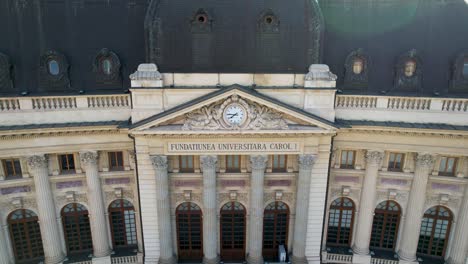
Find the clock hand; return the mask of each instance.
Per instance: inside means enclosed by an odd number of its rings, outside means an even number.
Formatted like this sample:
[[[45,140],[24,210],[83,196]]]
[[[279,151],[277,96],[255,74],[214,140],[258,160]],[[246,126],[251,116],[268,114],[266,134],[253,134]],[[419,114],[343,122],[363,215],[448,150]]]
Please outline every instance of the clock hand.
[[[227,115],[231,117],[231,118],[238,115],[238,113],[234,113],[236,114],[229,114]]]

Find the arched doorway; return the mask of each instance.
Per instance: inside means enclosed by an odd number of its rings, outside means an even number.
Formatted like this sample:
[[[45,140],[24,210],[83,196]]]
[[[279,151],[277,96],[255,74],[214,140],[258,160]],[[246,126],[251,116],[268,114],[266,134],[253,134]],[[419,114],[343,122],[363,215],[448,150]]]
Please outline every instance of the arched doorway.
[[[220,222],[221,236],[221,257],[222,261],[226,262],[230,262],[245,261],[245,245],[246,223],[245,218],[246,212],[244,206],[238,202],[227,202],[221,209],[221,218]]]
[[[278,257],[278,248],[280,245],[284,245],[287,251],[288,228],[289,226],[289,208],[285,203],[278,201],[270,203],[266,208],[264,212],[263,233],[263,256],[265,260],[277,261]]]
[[[194,203],[186,202],[179,205],[176,209],[177,238],[178,252],[178,256],[179,260],[185,261],[189,260],[198,262],[202,260],[203,256],[202,229],[202,212],[199,206]]]
[[[126,200],[122,199],[119,199],[112,202],[109,207],[109,217],[112,236],[113,247],[132,247],[137,245],[137,236],[135,216],[135,212],[133,204]]]
[[[37,215],[32,211],[24,209],[20,209],[12,212],[8,218],[8,222],[13,249],[16,263],[30,262],[31,261],[40,262],[34,260],[39,260],[44,257],[43,247],[38,219]]]
[[[67,250],[69,254],[85,252],[89,252],[92,251],[92,240],[89,219],[88,214],[88,210],[83,205],[76,203],[72,203],[63,207],[61,214],[62,218],[66,242]]]
[[[353,226],[354,218],[355,207],[353,201],[344,197],[342,197],[337,199],[332,202],[330,207],[327,234],[327,245],[344,246],[350,246],[352,235],[352,230]]]
[[[378,204],[375,210],[373,221],[371,239],[370,243],[370,247],[375,248],[386,250],[394,250],[396,244],[400,219],[401,211],[399,204],[393,201],[388,200]]]
[[[436,206],[427,210],[424,215],[421,225],[420,234],[417,252],[421,254],[430,256],[443,258],[445,255],[446,248],[450,234],[451,224],[453,220],[453,215],[449,209],[445,207],[441,206]]]

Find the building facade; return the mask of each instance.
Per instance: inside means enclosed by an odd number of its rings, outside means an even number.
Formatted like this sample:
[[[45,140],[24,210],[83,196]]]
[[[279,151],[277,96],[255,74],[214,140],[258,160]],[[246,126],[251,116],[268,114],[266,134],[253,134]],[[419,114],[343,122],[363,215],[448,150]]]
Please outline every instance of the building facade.
[[[466,29],[468,5],[461,0],[393,1],[291,0],[287,2],[239,1],[235,4],[212,1],[48,1],[1,1],[0,21],[10,26],[0,28],[0,264],[57,263],[262,263],[266,262],[387,264],[432,263],[468,264],[468,61]],[[441,44],[443,38],[452,40]]]

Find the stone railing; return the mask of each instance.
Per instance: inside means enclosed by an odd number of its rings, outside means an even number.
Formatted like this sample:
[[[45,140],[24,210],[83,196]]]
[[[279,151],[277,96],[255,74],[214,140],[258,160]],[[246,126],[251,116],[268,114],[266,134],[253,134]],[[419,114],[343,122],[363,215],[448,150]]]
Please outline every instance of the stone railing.
[[[442,102],[442,111],[461,112],[467,112],[468,110],[468,100],[460,99],[444,99]]]
[[[397,264],[400,262],[397,260],[380,259],[378,258],[372,258],[371,260],[371,264]]]
[[[77,108],[77,106],[76,97],[41,97],[37,98],[31,98],[32,108],[32,109],[39,110],[49,110],[68,109]]]
[[[367,96],[337,96],[335,106],[338,108],[376,108],[377,104],[377,97]]]
[[[427,98],[418,98],[398,97],[390,97],[392,98],[388,98],[387,108],[390,109],[396,109],[415,110],[429,110],[431,105],[431,99]]]
[[[69,263],[78,264],[92,264],[92,260],[88,260],[86,261],[75,262],[71,262]]]
[[[327,263],[352,263],[352,255],[347,255],[337,254],[327,253],[326,255],[326,259]]]
[[[134,255],[135,256],[130,256],[116,257],[112,257],[111,259],[111,263],[114,264],[137,264],[138,262],[138,256]]]
[[[0,98],[0,112],[14,111],[22,109],[20,107],[20,105],[19,100],[15,98]]]
[[[129,96],[127,95],[112,95],[108,96],[98,96],[88,97],[87,100],[89,109],[90,108],[105,108],[124,107],[128,107],[129,105]]]

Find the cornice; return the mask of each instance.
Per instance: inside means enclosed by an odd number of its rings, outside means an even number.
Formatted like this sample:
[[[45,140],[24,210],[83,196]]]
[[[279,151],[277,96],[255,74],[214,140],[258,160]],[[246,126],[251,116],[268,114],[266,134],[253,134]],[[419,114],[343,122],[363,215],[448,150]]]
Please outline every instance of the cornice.
[[[366,126],[364,127],[342,128],[337,131],[337,136],[341,133],[357,133],[362,134],[362,132],[375,134],[386,135],[400,135],[417,137],[424,136],[429,136],[445,138],[454,139],[463,139],[468,138],[468,131],[455,130],[453,131],[444,130],[424,129],[410,129],[406,128],[386,127],[376,127]]]
[[[52,130],[16,130],[0,131],[0,140],[26,139],[40,138],[45,137],[57,137],[76,136],[80,136],[110,134],[128,134],[128,129],[109,128],[109,127],[87,129],[81,130],[83,129],[73,130],[77,128],[70,127],[66,129]]]

